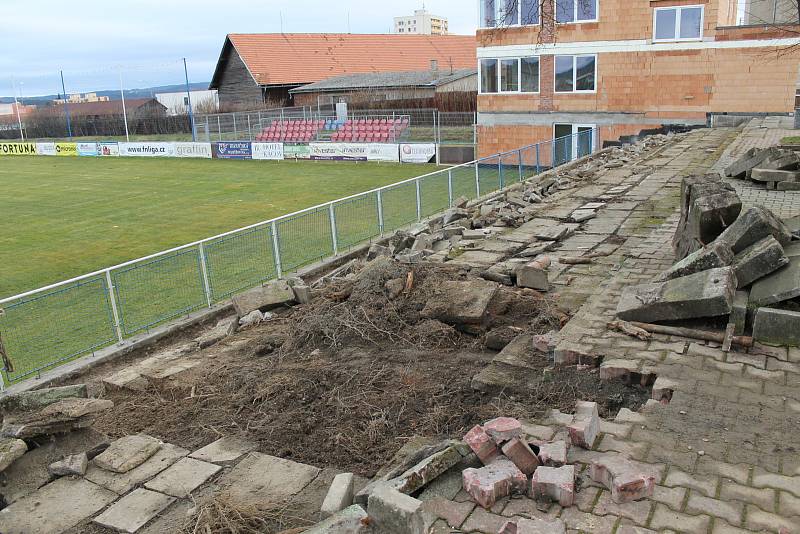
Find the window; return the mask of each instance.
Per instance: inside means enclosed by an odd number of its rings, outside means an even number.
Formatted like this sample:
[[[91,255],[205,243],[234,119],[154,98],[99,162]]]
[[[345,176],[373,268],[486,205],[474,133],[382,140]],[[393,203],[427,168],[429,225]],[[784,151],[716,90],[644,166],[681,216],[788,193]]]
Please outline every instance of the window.
[[[530,57],[528,58],[521,58],[521,92],[529,92],[534,93],[539,92],[539,57]]]
[[[500,61],[500,92],[519,92],[519,59],[504,59]]]
[[[702,39],[703,17],[704,15],[702,6],[685,6],[681,7],[657,8],[654,11],[654,41],[698,40]]]
[[[568,56],[555,56],[555,92],[559,93],[572,92],[594,92],[596,89],[596,56],[592,55]]]
[[[556,166],[590,154],[594,151],[596,125],[592,124],[554,124],[553,161]]]
[[[518,25],[534,25],[539,24],[540,16],[540,0],[480,0],[481,12],[481,27],[487,28]]]
[[[184,102],[184,106],[188,106],[189,104],[189,98],[188,96],[183,98]]]
[[[480,64],[481,78],[481,93],[496,93],[498,89],[498,60],[494,59],[483,59]]]
[[[524,58],[490,59],[484,59],[480,61],[481,88],[480,93],[539,93],[539,57],[526,57]]]
[[[567,23],[597,21],[598,0],[556,0],[556,23]]]

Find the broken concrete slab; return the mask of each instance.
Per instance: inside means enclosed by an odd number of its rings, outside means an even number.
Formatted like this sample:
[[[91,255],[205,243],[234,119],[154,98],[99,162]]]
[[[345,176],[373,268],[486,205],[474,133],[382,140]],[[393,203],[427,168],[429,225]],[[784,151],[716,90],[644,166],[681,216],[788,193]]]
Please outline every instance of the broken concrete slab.
[[[726,267],[730,265],[735,257],[731,247],[724,242],[718,240],[690,254],[657,277],[653,281],[665,281],[686,276],[711,269]]]
[[[571,443],[588,450],[592,449],[600,430],[600,420],[597,402],[577,401],[575,416],[571,424],[567,427]]]
[[[683,179],[681,185],[681,216],[678,227],[673,240],[673,247],[677,259],[682,259],[692,252],[711,242],[729,225],[737,218],[741,210],[741,202],[731,185],[722,182],[719,175],[711,176],[688,176]]]
[[[337,513],[352,505],[354,493],[354,477],[353,473],[340,473],[335,476],[332,482],[321,507],[320,511],[323,517],[328,517]]]
[[[485,345],[488,349],[500,351],[524,332],[522,328],[511,326],[503,326],[501,327],[495,328],[488,332],[486,336],[486,341]]]
[[[191,458],[183,458],[160,473],[153,479],[144,485],[147,489],[170,495],[174,497],[183,498],[187,497],[214,475],[223,468],[218,465]]]
[[[732,267],[736,276],[739,289],[746,287],[754,282],[787,265],[790,261],[785,254],[783,248],[774,237],[770,235],[752,245],[736,255],[732,263]]]
[[[800,191],[800,182],[789,182],[786,181],[782,182],[777,182],[775,188],[776,190],[781,191]]]
[[[556,468],[541,466],[537,469],[532,478],[530,489],[530,496],[535,499],[544,500],[550,500],[558,503],[565,508],[574,505],[575,493],[575,473],[574,466],[570,465],[566,465],[561,467]]]
[[[371,530],[369,523],[369,517],[366,511],[360,505],[352,505],[332,515],[323,521],[303,531],[303,534],[365,534]]]
[[[266,310],[277,307],[290,302],[294,301],[294,293],[287,280],[277,280],[260,287],[255,288],[240,295],[236,295],[231,299],[238,316],[242,317],[255,310]]]
[[[749,308],[754,309],[760,307],[768,306],[800,296],[800,257],[792,257],[788,265],[754,283],[751,289],[750,295]]]
[[[667,320],[675,320],[726,315],[730,313],[737,285],[733,269],[728,267],[710,270],[664,282],[659,282],[625,287],[617,309],[617,316],[623,320],[649,323]]]
[[[759,241],[771,235],[783,246],[791,242],[791,233],[784,223],[769,210],[762,207],[757,206],[749,209],[745,212],[719,236],[720,241],[727,243],[736,255]]]
[[[392,487],[405,494],[409,494],[414,493],[429,483],[455,465],[462,461],[463,456],[456,447],[452,446],[439,451],[424,459],[397,477],[388,482]]]
[[[78,398],[65,398],[57,401],[33,412],[17,412],[4,418],[0,436],[24,439],[29,439],[41,436],[67,433],[77,429],[88,427],[92,424],[97,413],[110,409],[115,405],[109,400]]]
[[[560,241],[572,234],[575,230],[574,226],[566,224],[556,224],[551,226],[543,228],[534,232],[534,236],[537,240],[544,241]]]
[[[499,287],[497,283],[476,279],[466,281],[445,281],[438,289],[435,298],[431,298],[421,313],[423,317],[435,319],[451,324],[460,324],[477,325],[482,323],[486,315],[487,308]]]
[[[48,472],[52,475],[57,477],[62,476],[82,476],[86,473],[88,466],[88,459],[86,453],[81,453],[79,454],[71,455],[59,461],[53,463],[48,466]]]
[[[760,168],[754,168],[751,172],[751,180],[758,182],[798,182],[800,179],[800,171],[782,170],[776,170]]]
[[[541,367],[542,357],[534,348],[534,337],[528,334],[524,334],[517,337],[504,347],[498,355],[492,360],[492,364],[500,364],[513,367],[535,369]]]
[[[748,314],[748,305],[750,294],[749,290],[736,291],[733,303],[729,322],[734,324],[734,335],[741,336],[745,333],[747,324]]]
[[[497,501],[514,493],[525,493],[527,484],[527,477],[513,462],[506,458],[500,457],[488,465],[478,469],[472,468],[465,469],[462,474],[463,478],[463,488],[477,504],[487,509],[492,507]]]
[[[800,344],[800,313],[793,311],[762,307],[756,311],[753,329],[753,338],[758,342],[769,345],[798,347]]]
[[[238,327],[239,320],[237,316],[232,316],[219,321],[214,328],[208,330],[196,338],[199,348],[202,349],[213,345],[234,333]]]
[[[154,455],[162,446],[162,442],[154,437],[139,434],[126,436],[115,441],[102,453],[93,460],[94,464],[105,470],[120,474],[126,473],[142,464]]]
[[[39,389],[12,394],[0,398],[0,413],[7,414],[17,412],[37,410],[61,400],[69,398],[88,398],[87,384],[78,384],[65,386]]]
[[[655,474],[646,468],[638,465],[622,457],[615,455],[607,455],[591,461],[589,475],[592,480],[601,484],[611,490],[612,500],[616,503],[627,503],[653,496],[655,485]]]
[[[379,532],[390,534],[425,534],[425,523],[422,511],[422,502],[414,498],[399,492],[389,486],[381,485],[369,495],[367,513]]]
[[[44,486],[32,494],[27,496],[0,510],[0,531],[4,534],[57,534],[66,531],[92,516],[113,502],[118,497],[115,493],[81,478],[62,477]]]
[[[4,471],[15,461],[23,456],[28,450],[27,444],[22,440],[14,438],[7,438],[0,437],[0,473]]]
[[[724,172],[726,176],[737,178],[743,178],[753,169],[769,158],[778,156],[779,152],[775,148],[767,149],[752,148],[746,152],[737,160],[726,168]]]
[[[593,219],[597,216],[597,212],[592,209],[580,209],[573,212],[570,217],[570,220],[576,223],[581,223]]]
[[[125,473],[115,473],[101,468],[91,463],[86,473],[85,478],[120,495],[124,495],[134,488],[149,480],[182,458],[188,455],[189,451],[172,444],[165,443],[152,457],[137,467]]]
[[[226,436],[188,455],[195,459],[222,465],[226,465],[234,462],[249,452],[256,450],[258,444],[230,436]]]
[[[266,502],[279,502],[299,493],[307,486],[320,474],[321,470],[312,466],[252,451],[229,472],[225,474],[216,481],[217,486],[224,490],[229,497],[244,504],[260,504]]]
[[[121,532],[133,534],[153,519],[174,502],[175,498],[142,488],[138,488],[118,501],[93,520],[95,524]]]

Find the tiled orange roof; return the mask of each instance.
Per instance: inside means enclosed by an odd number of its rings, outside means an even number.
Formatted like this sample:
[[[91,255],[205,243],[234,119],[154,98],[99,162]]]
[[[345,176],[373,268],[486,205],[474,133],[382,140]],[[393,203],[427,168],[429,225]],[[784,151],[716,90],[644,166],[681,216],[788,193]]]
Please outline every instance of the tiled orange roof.
[[[431,69],[431,60],[437,60],[440,69],[454,69],[475,68],[477,60],[475,36],[442,36],[381,34],[229,34],[229,39],[259,85],[280,85],[303,84],[319,81],[343,74],[360,73],[412,71]]]

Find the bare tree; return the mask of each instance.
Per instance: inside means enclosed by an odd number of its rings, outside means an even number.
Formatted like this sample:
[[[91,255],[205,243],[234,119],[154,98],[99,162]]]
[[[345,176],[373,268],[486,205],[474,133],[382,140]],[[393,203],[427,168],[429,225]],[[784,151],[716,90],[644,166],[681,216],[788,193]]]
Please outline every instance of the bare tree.
[[[513,26],[520,25],[525,26],[530,32],[535,33],[537,44],[551,43],[555,42],[557,37],[556,33],[557,23],[572,22],[583,17],[597,17],[597,0],[482,0],[482,26],[492,29],[482,35],[488,43],[497,38]]]

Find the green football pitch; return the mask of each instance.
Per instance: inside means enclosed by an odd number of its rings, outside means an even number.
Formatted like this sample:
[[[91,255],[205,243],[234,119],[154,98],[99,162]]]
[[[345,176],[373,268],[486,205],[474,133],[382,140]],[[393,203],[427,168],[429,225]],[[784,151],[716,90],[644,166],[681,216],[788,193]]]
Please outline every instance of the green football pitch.
[[[266,162],[262,161],[109,158],[4,157],[0,161],[0,182],[2,186],[2,217],[0,221],[0,298],[26,291],[308,207],[437,170],[434,165],[304,161]]]

